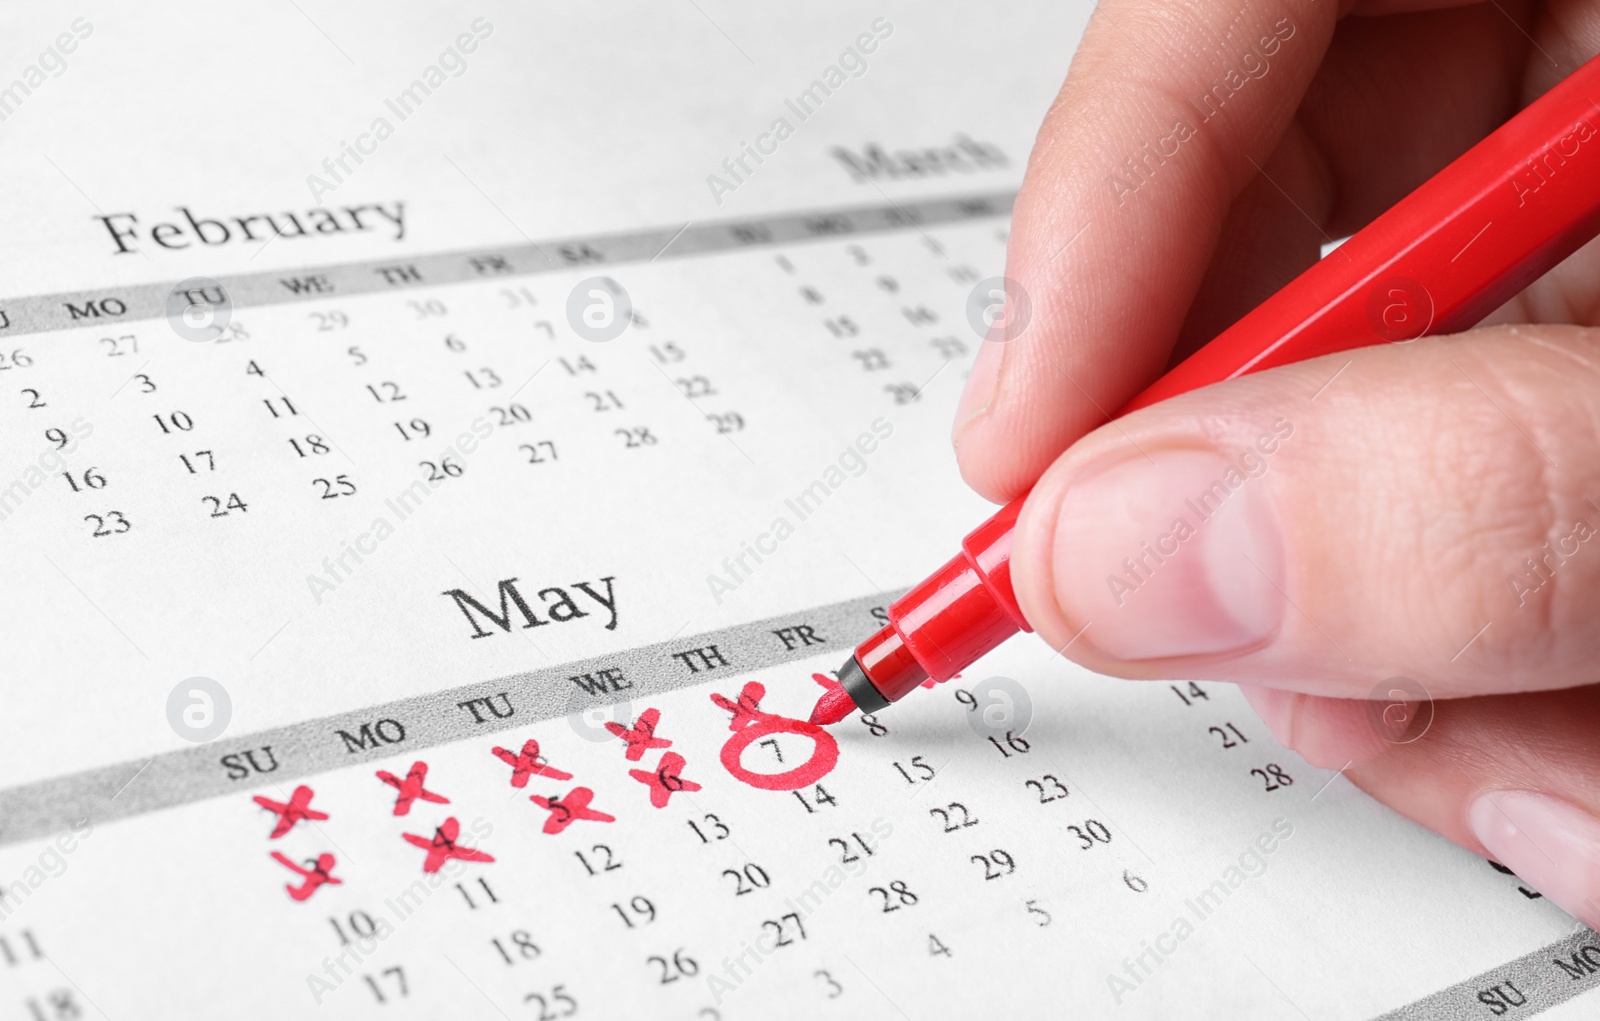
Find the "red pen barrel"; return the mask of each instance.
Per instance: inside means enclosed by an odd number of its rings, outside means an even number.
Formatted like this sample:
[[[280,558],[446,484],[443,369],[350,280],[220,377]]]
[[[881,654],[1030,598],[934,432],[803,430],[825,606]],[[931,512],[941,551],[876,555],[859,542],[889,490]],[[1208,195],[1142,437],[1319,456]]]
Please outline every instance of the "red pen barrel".
[[[1592,59],[1377,218],[1136,397],[1117,414],[1123,414],[1200,387],[1261,370],[1365,346],[1469,329],[1600,232],[1600,58]]]

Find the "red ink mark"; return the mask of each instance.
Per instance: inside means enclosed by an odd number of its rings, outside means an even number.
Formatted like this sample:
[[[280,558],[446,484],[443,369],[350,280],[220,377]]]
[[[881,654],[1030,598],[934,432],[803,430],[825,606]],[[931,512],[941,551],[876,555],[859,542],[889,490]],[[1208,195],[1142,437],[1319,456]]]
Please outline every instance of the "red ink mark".
[[[593,796],[593,790],[580,786],[565,795],[556,797],[530,796],[530,800],[551,813],[543,825],[543,832],[547,834],[558,834],[573,822],[581,820],[589,820],[603,822],[614,822],[616,817],[589,808]]]
[[[341,885],[343,881],[332,876],[332,870],[336,863],[335,856],[330,853],[319,854],[311,863],[309,869],[299,866],[280,852],[274,850],[270,856],[282,865],[299,875],[304,880],[301,885],[286,884],[285,888],[292,900],[302,902],[310,898],[314,892],[324,884]]]
[[[425,873],[436,873],[445,862],[451,859],[481,862],[494,862],[494,857],[484,852],[457,843],[460,825],[456,817],[449,817],[436,830],[432,838],[406,833],[402,834],[405,841],[429,851],[422,868]]]
[[[945,683],[945,680],[935,680],[930,678],[921,683],[920,687],[932,689],[937,684]],[[952,675],[948,680],[959,680],[963,676],[959,672]]]
[[[294,791],[287,802],[279,803],[259,795],[253,797],[253,801],[261,807],[270,811],[278,816],[277,821],[268,839],[275,839],[287,834],[300,820],[313,821],[326,820],[330,817],[326,813],[309,808],[314,791],[306,785],[299,785]]]
[[[737,700],[730,700],[719,694],[714,693],[710,695],[711,700],[720,707],[733,715],[728,728],[733,731],[758,723],[767,715],[759,709],[759,701],[765,694],[764,686],[757,682],[746,683]]]
[[[425,762],[418,761],[413,763],[404,780],[387,771],[377,771],[376,776],[385,783],[395,788],[398,792],[393,813],[397,816],[407,815],[411,809],[413,801],[419,798],[429,803],[449,803],[449,799],[425,789],[424,785],[429,767]]]
[[[699,791],[702,785],[681,777],[680,772],[686,763],[684,758],[677,753],[669,752],[663,755],[655,771],[636,769],[629,770],[629,776],[650,786],[649,794],[652,805],[657,808],[665,808],[671,794],[681,791]]]
[[[540,755],[539,744],[535,739],[529,739],[524,744],[519,754],[498,746],[492,748],[492,753],[512,768],[511,786],[524,789],[530,776],[546,776],[556,780],[572,780],[572,774],[560,770],[547,764]]]
[[[812,676],[813,681],[820,685],[827,691],[840,690],[842,686],[837,679],[826,674],[818,673],[813,673]]]
[[[720,758],[725,769],[738,780],[756,788],[767,790],[794,790],[816,783],[836,765],[839,751],[836,739],[823,728],[807,722],[761,711],[758,706],[765,693],[764,685],[753,681],[744,685],[736,702],[714,692],[710,697],[715,704],[733,714],[728,728],[735,733],[723,746]],[[780,733],[792,733],[812,738],[815,746],[811,757],[801,765],[780,774],[767,774],[750,771],[742,765],[742,754],[750,744]]]
[[[630,729],[614,722],[607,722],[605,726],[607,730],[627,743],[625,758],[630,761],[639,761],[647,750],[668,747],[673,743],[669,740],[655,737],[656,728],[659,722],[660,714],[659,709],[647,708]]]

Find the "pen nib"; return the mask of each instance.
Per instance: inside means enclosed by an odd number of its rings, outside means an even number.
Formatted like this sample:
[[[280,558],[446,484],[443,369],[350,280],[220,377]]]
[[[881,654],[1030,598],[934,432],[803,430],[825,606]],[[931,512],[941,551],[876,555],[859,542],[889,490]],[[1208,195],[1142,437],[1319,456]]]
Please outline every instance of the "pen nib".
[[[856,705],[848,693],[841,687],[831,688],[822,695],[812,712],[808,722],[814,725],[826,726],[841,721],[857,709]]]

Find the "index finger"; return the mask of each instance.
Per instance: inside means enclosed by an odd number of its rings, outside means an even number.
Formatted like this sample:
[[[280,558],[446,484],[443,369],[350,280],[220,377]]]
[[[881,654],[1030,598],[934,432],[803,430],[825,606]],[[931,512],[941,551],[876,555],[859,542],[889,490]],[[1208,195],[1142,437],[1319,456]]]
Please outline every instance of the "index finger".
[[[1059,451],[1102,422],[1163,369],[1211,259],[1233,200],[1260,168],[1249,157],[1276,151],[1333,35],[1334,4],[1249,3],[1244,0],[1174,4],[1135,0],[1105,0],[1091,19],[1064,84],[1039,133],[1014,213],[1007,263],[1008,290],[1021,289],[1031,305],[1031,319],[992,332],[975,362],[957,419],[956,440],[963,474],[984,495],[1002,500],[1025,490]]]
[[[1341,13],[1330,3],[1275,0],[1108,0],[1100,4],[1038,138],[1013,218],[1006,290],[1026,293],[1035,312],[1031,322],[991,334],[973,367],[954,427],[958,461],[968,482],[991,499],[1007,500],[1027,490],[1055,455],[1112,415],[1168,364],[1209,339],[1318,258],[1320,245],[1362,226],[1572,69],[1562,63],[1584,50],[1595,0],[1561,0],[1511,7],[1465,0],[1344,0],[1364,14],[1334,26]]]

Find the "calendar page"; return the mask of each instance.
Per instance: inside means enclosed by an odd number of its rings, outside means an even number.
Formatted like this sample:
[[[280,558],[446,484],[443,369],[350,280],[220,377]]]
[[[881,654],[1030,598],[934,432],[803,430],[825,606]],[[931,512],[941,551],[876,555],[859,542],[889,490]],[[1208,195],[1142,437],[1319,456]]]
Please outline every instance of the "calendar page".
[[[1092,5],[614,3],[602,5],[320,2],[228,6],[172,0],[148,5],[13,3],[0,44],[0,295],[0,611],[6,651],[0,768],[0,1017],[40,1021],[99,1018],[1155,1018],[1590,1017],[1600,941],[1510,875],[1405,820],[1277,745],[1230,685],[1100,679],[1026,636],[895,708],[824,731],[803,721],[851,648],[885,621],[887,603],[942,560],[989,509],[958,480],[947,428],[1002,270],[1010,211],[1032,141]]]

